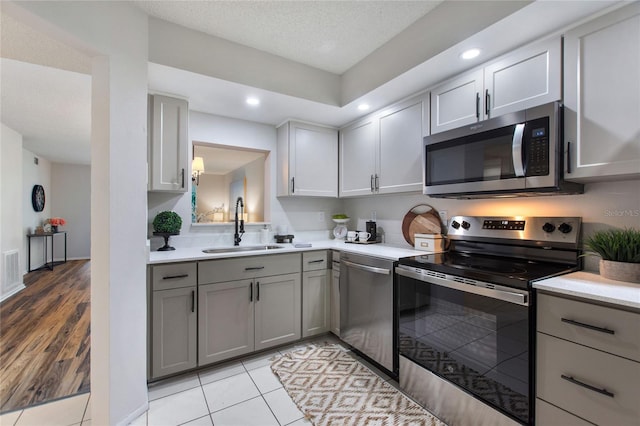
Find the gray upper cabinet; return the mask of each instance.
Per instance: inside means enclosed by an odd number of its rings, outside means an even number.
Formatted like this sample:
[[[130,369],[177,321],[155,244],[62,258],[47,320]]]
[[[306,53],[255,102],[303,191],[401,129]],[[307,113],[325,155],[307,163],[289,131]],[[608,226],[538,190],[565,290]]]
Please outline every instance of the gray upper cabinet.
[[[186,192],[188,187],[187,179],[189,174],[188,165],[188,104],[186,100],[172,98],[159,95],[148,95],[148,114],[149,118],[148,131],[149,135],[148,152],[148,164],[149,170],[148,191]]]
[[[474,123],[483,119],[483,103],[481,99],[481,94],[483,90],[483,70],[482,69],[466,73],[451,80],[431,90],[431,127],[430,129],[432,134],[456,128],[468,124]]]
[[[428,94],[413,98],[372,114],[340,131],[340,197],[358,196],[380,193],[393,193],[419,191],[422,187],[422,139],[428,134],[429,104]]]
[[[376,142],[378,131],[378,122],[375,117],[369,117],[356,123],[340,131],[340,170],[339,174],[340,180],[340,197],[367,195],[374,193],[374,179],[376,164]]]
[[[460,75],[431,90],[431,134],[437,133],[520,110],[550,102],[561,100],[562,52],[560,38],[555,38],[517,50],[486,64],[481,68]]]
[[[297,196],[338,197],[338,135],[337,130],[298,122],[290,121],[277,128],[277,160],[278,164],[277,187],[277,196]]]
[[[565,148],[568,164],[565,168],[565,179],[580,182],[627,179],[640,177],[640,3],[636,2],[569,31],[565,36],[565,51],[564,56]]]

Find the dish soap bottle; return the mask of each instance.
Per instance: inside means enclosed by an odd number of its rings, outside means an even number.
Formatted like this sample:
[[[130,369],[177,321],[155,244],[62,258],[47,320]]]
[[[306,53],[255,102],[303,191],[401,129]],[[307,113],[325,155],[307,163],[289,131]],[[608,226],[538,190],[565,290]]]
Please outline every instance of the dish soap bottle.
[[[260,238],[261,244],[267,245],[265,244],[269,244],[269,231],[268,226],[266,223],[263,228],[262,230],[261,228],[261,240]]]

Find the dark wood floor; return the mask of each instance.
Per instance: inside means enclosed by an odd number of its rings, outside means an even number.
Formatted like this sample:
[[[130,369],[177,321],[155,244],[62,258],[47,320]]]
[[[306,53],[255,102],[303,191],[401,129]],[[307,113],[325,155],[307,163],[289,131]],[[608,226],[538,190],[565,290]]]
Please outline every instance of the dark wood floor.
[[[24,277],[26,289],[4,301],[0,305],[0,412],[5,412],[80,393],[88,392],[90,388],[90,262],[86,260],[75,260],[56,266],[52,272],[47,270],[31,272]]]

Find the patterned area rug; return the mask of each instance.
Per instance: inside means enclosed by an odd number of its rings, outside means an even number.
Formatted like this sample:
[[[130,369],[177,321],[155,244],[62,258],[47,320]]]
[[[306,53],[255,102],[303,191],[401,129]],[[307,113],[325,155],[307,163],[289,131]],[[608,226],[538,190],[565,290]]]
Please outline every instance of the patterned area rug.
[[[271,369],[277,375],[287,391],[299,408],[315,426],[370,426],[446,426],[444,423],[376,375],[346,353],[344,349],[337,345],[330,344],[325,346],[304,348],[272,359]]]

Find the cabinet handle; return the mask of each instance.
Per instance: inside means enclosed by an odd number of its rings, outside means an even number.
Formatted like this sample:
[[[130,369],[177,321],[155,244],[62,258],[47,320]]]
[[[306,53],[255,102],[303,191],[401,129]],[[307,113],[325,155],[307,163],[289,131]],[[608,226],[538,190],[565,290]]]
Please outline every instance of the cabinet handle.
[[[485,95],[485,112],[487,116],[488,117],[489,117],[490,109],[490,95],[488,90],[487,88]]]
[[[379,191],[379,177],[376,173],[375,175],[375,190],[378,191]]]
[[[185,170],[183,167],[181,170],[181,187],[184,188],[185,186]]]
[[[479,121],[480,118],[480,96],[478,91],[476,94],[476,116]]]
[[[250,283],[250,302],[254,301],[253,300],[253,283]]]
[[[180,275],[166,276],[161,279],[165,280],[174,279],[178,279],[185,278],[189,276],[188,274],[182,274]]]
[[[293,177],[291,178],[292,190],[292,194],[296,193],[295,192],[295,177]]]
[[[373,173],[370,178],[370,188],[371,192],[374,192],[374,178]]]
[[[251,271],[260,270],[264,269],[264,266],[260,266],[256,267],[247,267],[243,269],[246,271]]]
[[[568,376],[563,374],[562,373],[561,378],[570,382],[577,385],[593,391],[609,397],[614,398],[614,393],[610,392],[605,389],[601,389],[585,383],[578,380],[571,376]]]
[[[258,282],[256,282],[257,290],[257,294],[256,301],[257,301],[261,300],[259,299],[260,295],[260,283]]]
[[[567,156],[566,154],[567,160],[567,165],[566,170],[567,174],[571,174],[572,173],[571,166],[571,143],[569,140],[567,143]]]
[[[561,321],[569,324],[581,327],[600,332],[613,335],[616,333],[614,332],[616,331],[605,328],[599,327],[569,319],[563,318],[561,318]]]
[[[324,262],[324,259],[320,259],[316,260],[308,261],[309,264],[321,263]]]
[[[191,312],[194,313],[195,311],[195,292],[196,291],[192,290],[191,295]]]

